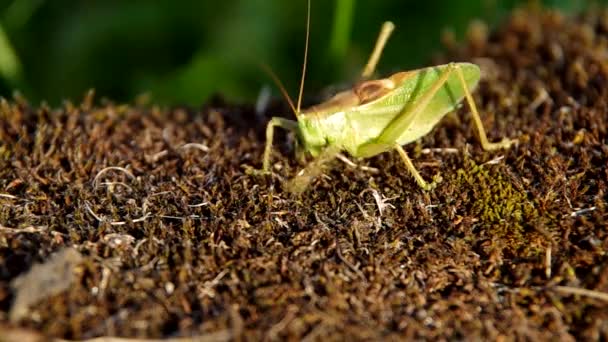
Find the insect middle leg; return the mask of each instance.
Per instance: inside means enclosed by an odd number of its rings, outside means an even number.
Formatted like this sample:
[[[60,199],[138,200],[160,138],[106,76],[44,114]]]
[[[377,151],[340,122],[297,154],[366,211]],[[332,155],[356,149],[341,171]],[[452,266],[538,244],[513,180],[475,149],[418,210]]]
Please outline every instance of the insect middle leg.
[[[395,148],[404,162],[409,171],[416,181],[419,186],[425,190],[430,190],[435,187],[437,183],[441,181],[441,177],[437,175],[431,183],[427,183],[418,172],[410,158],[408,156],[405,150],[399,144],[395,144]]]
[[[274,131],[274,127],[280,127],[287,130],[294,131],[298,131],[298,123],[295,121],[279,117],[273,117],[269,122],[266,129],[266,144],[263,157],[263,172],[270,172],[270,156],[272,147]]]

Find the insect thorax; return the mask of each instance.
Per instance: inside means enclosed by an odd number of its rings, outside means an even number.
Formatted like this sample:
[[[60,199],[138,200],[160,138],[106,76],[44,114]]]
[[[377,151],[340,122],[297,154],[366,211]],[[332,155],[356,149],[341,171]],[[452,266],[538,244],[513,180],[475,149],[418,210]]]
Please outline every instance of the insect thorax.
[[[326,146],[333,146],[342,149],[342,144],[344,135],[348,130],[344,112],[338,112],[327,115],[320,115],[310,114],[300,117],[298,121],[299,128],[298,137],[306,150],[316,157]]]

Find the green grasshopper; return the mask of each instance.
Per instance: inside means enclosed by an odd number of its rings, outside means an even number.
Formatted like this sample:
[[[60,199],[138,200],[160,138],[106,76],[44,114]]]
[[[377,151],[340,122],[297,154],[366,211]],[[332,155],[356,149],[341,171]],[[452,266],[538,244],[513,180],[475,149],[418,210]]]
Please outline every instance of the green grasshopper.
[[[278,126],[284,129],[296,132],[298,141],[304,149],[316,157],[328,150],[333,151],[346,151],[352,156],[365,158],[396,149],[405,165],[420,187],[427,191],[435,187],[437,181],[426,182],[419,173],[402,146],[415,141],[429,133],[436,124],[448,113],[458,108],[460,102],[465,98],[470,108],[482,147],[488,151],[509,147],[517,141],[505,138],[501,142],[491,143],[488,139],[471,93],[477,85],[480,78],[480,70],[477,65],[469,63],[452,63],[410,71],[396,73],[387,78],[363,81],[356,85],[352,89],[340,92],[326,101],[304,110],[300,110],[305,75],[309,36],[310,14],[310,0],[308,4],[307,29],[303,68],[297,107],[295,107],[278,79],[271,74],[283,92],[296,116],[297,121],[274,116],[267,125],[266,134],[266,144],[263,159],[263,172],[269,172],[274,128]],[[392,22],[386,22],[383,26],[374,49],[362,74],[365,79],[372,74],[387,40],[394,28]]]

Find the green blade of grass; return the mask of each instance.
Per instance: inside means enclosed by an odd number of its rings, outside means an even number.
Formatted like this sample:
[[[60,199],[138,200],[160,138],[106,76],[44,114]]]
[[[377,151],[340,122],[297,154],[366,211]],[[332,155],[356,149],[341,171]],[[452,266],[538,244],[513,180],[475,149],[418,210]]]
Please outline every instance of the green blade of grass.
[[[21,65],[16,53],[2,25],[0,25],[0,77],[6,79],[11,86],[15,86],[20,83],[21,77]]]
[[[340,61],[345,57],[346,51],[350,42],[350,36],[354,12],[355,0],[337,0],[335,9],[333,26],[332,31],[330,45],[330,49],[329,49],[332,62]]]

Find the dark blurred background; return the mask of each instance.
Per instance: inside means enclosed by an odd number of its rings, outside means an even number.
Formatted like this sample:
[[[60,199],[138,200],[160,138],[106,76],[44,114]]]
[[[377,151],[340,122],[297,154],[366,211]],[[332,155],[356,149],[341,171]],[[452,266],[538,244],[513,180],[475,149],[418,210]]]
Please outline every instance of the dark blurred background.
[[[55,106],[65,99],[80,100],[87,89],[94,88],[99,95],[118,101],[132,101],[137,95],[148,94],[156,103],[200,105],[212,95],[217,93],[232,101],[254,101],[262,86],[273,84],[255,63],[262,62],[270,66],[283,81],[292,95],[296,95],[301,68],[305,34],[306,0],[227,0],[223,1],[125,0],[0,0],[0,96],[9,97],[17,89],[33,102],[45,100]],[[441,48],[441,33],[451,30],[457,39],[462,39],[469,21],[480,18],[491,27],[496,26],[515,6],[552,7],[571,14],[583,10],[590,2],[583,0],[526,1],[522,0],[392,0],[388,1],[312,0],[312,10],[309,67],[306,89],[313,91],[327,85],[355,79],[366,61],[382,22],[391,19],[397,26],[378,68],[385,73],[428,65],[430,56]],[[605,4],[607,0],[597,0],[593,4]]]

